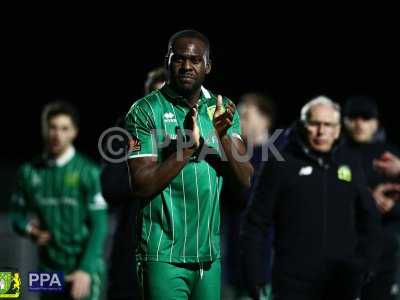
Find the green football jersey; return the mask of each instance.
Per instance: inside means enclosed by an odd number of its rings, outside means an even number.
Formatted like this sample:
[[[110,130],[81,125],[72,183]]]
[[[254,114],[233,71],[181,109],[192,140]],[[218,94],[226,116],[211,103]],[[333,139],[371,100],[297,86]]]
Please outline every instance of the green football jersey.
[[[138,245],[137,254],[139,260],[181,263],[193,263],[214,261],[220,258],[220,206],[219,197],[222,185],[222,177],[213,166],[204,160],[190,160],[180,172],[161,193],[148,201],[143,202],[138,217]],[[190,109],[183,98],[178,95],[167,85],[160,90],[152,93],[134,103],[126,117],[126,128],[133,137],[130,143],[129,159],[134,159],[139,157],[156,156],[160,164],[167,156],[164,142],[169,139],[176,142],[177,129],[184,129],[183,124],[185,117]],[[216,97],[203,87],[199,102],[197,124],[207,146],[219,151],[219,144],[213,125],[212,120],[216,105]],[[236,111],[233,120],[233,125],[228,131],[229,135],[240,137],[240,128],[239,117]],[[230,101],[224,97],[224,104]]]
[[[103,245],[107,232],[107,206],[101,194],[99,171],[98,167],[72,148],[55,162],[42,157],[22,166],[19,170],[17,188],[12,197],[11,206],[11,216],[14,229],[22,235],[26,235],[30,221],[36,219],[39,223],[41,229],[49,231],[51,239],[47,245],[39,248],[40,264],[42,268],[57,270],[68,272],[79,269],[89,272],[94,272],[103,256]]]

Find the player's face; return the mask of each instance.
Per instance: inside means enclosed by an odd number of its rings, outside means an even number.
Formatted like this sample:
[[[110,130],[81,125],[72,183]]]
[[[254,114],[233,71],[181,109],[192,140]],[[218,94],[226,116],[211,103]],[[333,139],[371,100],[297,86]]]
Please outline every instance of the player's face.
[[[330,106],[320,104],[322,105],[317,105],[311,108],[310,111],[309,119],[305,126],[307,135],[308,142],[312,149],[321,152],[329,152],[332,148],[335,141],[339,136],[340,132],[340,125],[339,114]]]
[[[371,142],[374,136],[378,129],[378,120],[375,118],[369,118],[358,117],[354,118],[345,118],[345,124],[346,128],[350,135],[353,140],[359,143],[367,143]]]
[[[53,155],[57,156],[63,154],[73,142],[77,135],[77,129],[74,124],[70,116],[62,114],[53,117],[49,119],[47,128],[45,133],[45,137],[48,151]]]
[[[205,76],[211,71],[211,66],[209,62],[207,62],[206,51],[206,47],[202,41],[192,38],[180,38],[175,41],[173,48],[167,62],[169,73],[169,80],[172,86],[176,88],[178,92],[185,94],[190,94],[198,90],[204,82]]]

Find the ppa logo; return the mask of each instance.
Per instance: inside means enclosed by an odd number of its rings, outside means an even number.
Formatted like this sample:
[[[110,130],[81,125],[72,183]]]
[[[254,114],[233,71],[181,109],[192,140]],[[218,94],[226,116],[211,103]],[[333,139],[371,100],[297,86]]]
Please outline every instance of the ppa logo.
[[[29,272],[29,292],[64,292],[64,276],[63,272]]]

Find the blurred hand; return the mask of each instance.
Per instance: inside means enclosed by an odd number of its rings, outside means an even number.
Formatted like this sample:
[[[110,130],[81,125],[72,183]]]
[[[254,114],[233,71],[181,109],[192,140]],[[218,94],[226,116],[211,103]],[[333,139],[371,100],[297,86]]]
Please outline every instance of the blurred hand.
[[[195,148],[196,149],[199,147],[200,143],[200,133],[199,128],[197,124],[198,107],[196,106],[191,108],[185,118],[184,123],[184,128],[189,132],[187,132],[190,136],[194,144],[191,148]]]
[[[372,193],[375,200],[378,208],[381,213],[384,214],[388,213],[393,207],[394,206],[396,201],[400,200],[400,184],[390,183],[383,183],[381,184],[380,184],[374,189]]]
[[[394,178],[399,176],[400,174],[400,159],[396,156],[389,152],[384,152],[382,156],[377,159],[374,160],[373,163],[375,169],[385,174],[386,176]]]
[[[226,105],[225,110],[224,112],[223,107],[223,99],[221,95],[217,96],[216,108],[213,117],[213,124],[217,134],[219,138],[221,138],[225,136],[228,129],[232,126],[233,120],[233,116],[235,112],[236,108],[234,104],[231,102]]]
[[[90,275],[87,273],[81,270],[77,270],[67,276],[66,277],[66,281],[71,283],[71,295],[73,299],[77,300],[82,299],[90,295],[91,279]]]
[[[36,220],[34,220],[30,222],[30,229],[28,233],[29,235],[35,242],[38,246],[43,246],[47,245],[50,240],[51,240],[51,236],[49,232],[45,230],[41,230],[40,227],[39,222]]]

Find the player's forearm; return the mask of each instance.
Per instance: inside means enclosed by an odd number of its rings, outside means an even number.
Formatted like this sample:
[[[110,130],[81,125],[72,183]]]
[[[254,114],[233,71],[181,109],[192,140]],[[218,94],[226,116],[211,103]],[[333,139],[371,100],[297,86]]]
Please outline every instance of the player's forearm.
[[[27,236],[29,231],[29,223],[27,217],[22,213],[17,211],[13,211],[10,215],[11,220],[14,231],[20,235],[25,236]]]
[[[228,161],[232,171],[240,184],[247,188],[251,187],[251,178],[253,174],[253,167],[245,156],[246,152],[244,147],[236,147],[231,136],[226,135],[219,139],[220,143]]]
[[[90,231],[89,238],[86,245],[82,259],[78,268],[82,270],[89,273],[93,272],[97,265],[97,261],[102,258],[102,254],[104,249],[104,244],[107,234],[107,210],[98,210],[89,212],[90,216]]]
[[[138,170],[134,170],[134,168],[129,168],[135,172],[131,177],[132,193],[135,198],[144,200],[152,198],[166,188],[171,181],[175,178],[187,163],[193,154],[195,150],[189,149],[183,150],[181,156],[176,152],[172,154],[164,161],[161,164],[153,165],[149,167],[146,166]]]

